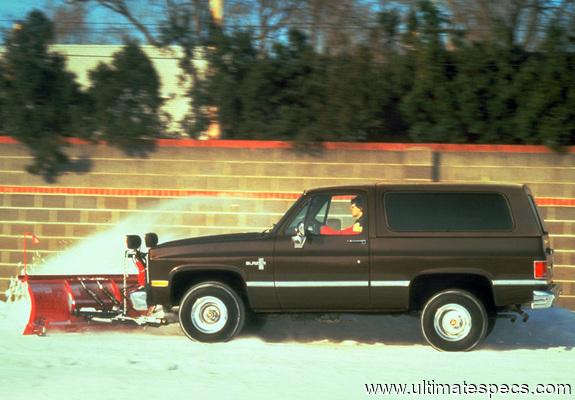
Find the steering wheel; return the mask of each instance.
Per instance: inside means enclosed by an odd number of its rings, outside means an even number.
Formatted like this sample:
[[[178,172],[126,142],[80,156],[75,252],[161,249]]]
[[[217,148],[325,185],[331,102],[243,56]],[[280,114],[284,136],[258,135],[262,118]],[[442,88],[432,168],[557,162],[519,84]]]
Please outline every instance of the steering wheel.
[[[309,222],[306,229],[307,231],[308,232],[312,234],[319,235],[321,230],[322,225],[321,222],[320,222],[315,219],[314,219],[310,221]]]

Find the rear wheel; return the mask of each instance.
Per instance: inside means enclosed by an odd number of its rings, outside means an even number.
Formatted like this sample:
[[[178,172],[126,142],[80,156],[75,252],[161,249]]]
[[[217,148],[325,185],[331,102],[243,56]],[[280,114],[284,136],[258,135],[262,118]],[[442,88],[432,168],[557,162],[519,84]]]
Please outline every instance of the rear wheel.
[[[421,326],[424,337],[430,345],[437,349],[445,351],[467,351],[476,347],[485,337],[488,327],[488,320],[485,308],[481,302],[468,291],[452,289],[440,292],[427,301],[423,310],[421,318]]]
[[[192,340],[203,342],[224,342],[229,340],[240,332],[245,320],[245,308],[243,300],[234,290],[224,283],[214,281],[201,283],[194,286],[185,294],[180,304],[179,315],[180,326],[185,334]]]

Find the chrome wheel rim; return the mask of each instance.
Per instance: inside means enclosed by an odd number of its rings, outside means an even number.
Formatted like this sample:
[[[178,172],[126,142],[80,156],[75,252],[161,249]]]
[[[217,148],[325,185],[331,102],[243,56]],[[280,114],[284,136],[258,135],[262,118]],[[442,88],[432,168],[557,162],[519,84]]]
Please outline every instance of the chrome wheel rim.
[[[197,299],[192,306],[191,317],[192,322],[195,328],[201,332],[207,334],[211,334],[219,332],[226,325],[228,318],[228,311],[226,305],[218,298],[211,296],[205,296]]]
[[[468,310],[464,307],[458,304],[451,303],[441,307],[436,311],[434,321],[434,328],[436,333],[443,339],[452,342],[462,340],[468,336],[472,327],[472,319]]]

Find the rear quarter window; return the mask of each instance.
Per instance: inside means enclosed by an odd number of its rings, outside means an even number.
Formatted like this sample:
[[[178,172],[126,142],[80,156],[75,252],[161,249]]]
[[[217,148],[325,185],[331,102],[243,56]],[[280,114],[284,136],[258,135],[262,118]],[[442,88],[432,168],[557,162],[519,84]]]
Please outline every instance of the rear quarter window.
[[[544,223],[544,220],[541,215],[539,209],[536,204],[536,202],[532,195],[529,194],[528,196],[531,208],[535,218],[537,221],[538,226],[541,232],[545,232],[547,231]]]
[[[512,231],[514,224],[506,197],[499,193],[450,193],[389,192],[384,194],[384,205],[386,221],[390,230],[398,232],[479,232]]]

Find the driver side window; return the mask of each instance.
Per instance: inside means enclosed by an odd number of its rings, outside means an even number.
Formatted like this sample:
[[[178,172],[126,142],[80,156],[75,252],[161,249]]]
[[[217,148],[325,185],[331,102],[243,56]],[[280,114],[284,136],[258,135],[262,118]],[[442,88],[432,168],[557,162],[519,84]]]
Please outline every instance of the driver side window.
[[[331,195],[323,194],[312,197],[293,219],[285,233],[292,236],[296,231],[299,224],[304,222],[306,234],[317,235],[360,235],[367,232],[367,203],[364,195],[353,194],[345,194]]]

